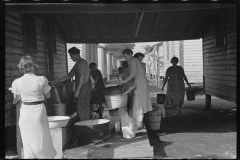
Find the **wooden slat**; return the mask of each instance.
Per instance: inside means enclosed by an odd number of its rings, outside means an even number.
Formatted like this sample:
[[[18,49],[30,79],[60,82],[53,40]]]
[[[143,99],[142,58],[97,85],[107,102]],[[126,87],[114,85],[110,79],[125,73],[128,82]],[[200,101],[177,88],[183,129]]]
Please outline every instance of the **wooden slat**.
[[[56,45],[65,49],[65,43],[60,42],[56,41]]]
[[[16,116],[10,118],[6,120],[5,121],[5,127],[9,126],[16,125]]]
[[[62,68],[66,69],[66,63],[60,63],[62,64],[58,63],[54,63],[54,68],[60,68],[58,69]]]
[[[65,54],[65,47],[64,47],[57,45],[56,44],[56,49],[59,51],[63,51]]]
[[[236,54],[225,54],[221,55],[217,55],[219,56],[211,55],[210,57],[210,55],[206,57],[203,57],[203,61],[205,62],[206,61],[214,61],[225,60],[229,60],[236,59]]]
[[[236,37],[237,36],[237,32],[235,31],[230,31],[232,32],[228,32],[227,37],[228,38]]]
[[[7,13],[5,15],[5,20],[6,22],[10,22],[17,25],[21,26],[22,24],[21,18],[16,17],[11,15]]]
[[[36,36],[37,40],[42,40],[40,41],[46,42],[46,36],[41,35],[37,34]]]
[[[205,86],[207,88],[213,88],[222,90],[226,90],[227,91],[236,93],[236,91],[237,87],[234,87],[225,85],[221,85],[214,83],[206,83]]]
[[[16,116],[16,109],[17,108],[13,107],[12,108],[6,111],[5,112],[5,120],[9,119],[15,116]]]
[[[205,83],[212,83],[216,84],[229,86],[234,87],[236,87],[236,81],[231,81],[223,80],[219,80],[212,78],[208,78],[210,77],[206,78],[205,76]]]
[[[208,65],[212,66],[225,65],[236,65],[237,60],[235,59],[230,59],[232,60],[226,59],[224,60],[212,61],[208,60],[204,62],[204,66],[210,66]]]
[[[9,93],[5,94],[5,102],[8,101],[12,100],[13,98],[13,94],[12,93]]]
[[[231,75],[232,77],[233,75],[236,76],[236,71],[222,70],[205,70],[205,66],[203,72],[205,74],[222,75],[225,76]]]
[[[9,37],[14,39],[23,40],[23,37],[21,33],[13,31],[7,30],[5,30],[5,37]]]
[[[17,25],[11,22],[5,22],[5,30],[8,30],[20,33],[22,33],[22,27],[19,25]]]
[[[236,72],[236,65],[217,65],[213,66],[209,65],[208,66],[204,65],[204,70],[230,70],[234,71],[235,70]]]
[[[214,93],[210,91],[205,91],[205,94],[207,94],[220,98],[231,102],[236,103],[236,99],[229,97],[218,94]]]
[[[212,49],[214,50],[209,51],[211,50],[205,51],[204,52],[203,57],[206,58],[214,56],[214,57],[218,57],[227,56],[227,55],[231,57],[234,57],[234,54],[236,57],[236,49],[228,49],[227,51],[219,49],[218,50],[214,48]]]
[[[44,30],[37,28],[36,29],[36,34],[38,34],[44,36],[46,35],[46,32]]]
[[[234,92],[232,92],[224,90],[214,88],[206,87],[205,88],[205,93],[208,91],[214,93],[228,97],[234,99],[236,99],[236,93]]]
[[[23,42],[20,40],[7,37],[5,37],[5,45],[10,45],[8,46],[10,49],[10,46],[19,47],[23,47]]]
[[[12,101],[7,101],[9,102],[5,102],[5,111],[11,108],[12,107],[13,107]]]
[[[236,76],[232,76],[228,75],[230,76],[215,75],[209,74],[205,74],[206,79],[207,78],[219,80],[230,81],[236,82],[236,78],[237,80]]]

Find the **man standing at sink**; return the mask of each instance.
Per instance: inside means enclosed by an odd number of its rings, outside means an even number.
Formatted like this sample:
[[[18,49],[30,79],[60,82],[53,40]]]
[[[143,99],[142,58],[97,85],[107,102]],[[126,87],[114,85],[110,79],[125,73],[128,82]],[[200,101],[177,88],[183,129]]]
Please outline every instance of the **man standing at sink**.
[[[75,89],[74,98],[78,99],[77,100],[76,105],[76,109],[79,120],[80,121],[89,120],[90,118],[91,113],[90,104],[90,100],[92,89],[90,77],[90,71],[89,67],[88,62],[80,57],[80,51],[78,48],[74,47],[73,47],[69,49],[68,52],[71,58],[74,62],[76,62],[74,66],[68,74],[60,79],[52,82],[51,84],[54,85],[57,83],[63,82],[68,80],[74,76],[75,76]]]

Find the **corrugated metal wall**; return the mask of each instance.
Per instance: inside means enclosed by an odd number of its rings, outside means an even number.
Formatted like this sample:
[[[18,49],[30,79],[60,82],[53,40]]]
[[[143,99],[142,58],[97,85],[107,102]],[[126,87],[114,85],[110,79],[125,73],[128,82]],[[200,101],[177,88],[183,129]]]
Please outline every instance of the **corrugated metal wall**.
[[[204,87],[205,93],[211,95],[236,103],[236,73],[237,53],[236,49],[237,33],[236,28],[237,30],[237,22],[236,18],[237,12],[235,8],[231,8],[233,9],[220,10],[220,13],[225,14],[226,18],[226,23],[224,23],[226,26],[226,32],[225,36],[226,44],[224,48],[224,46],[216,47],[215,44],[215,40],[216,36],[215,31],[214,20],[205,32],[203,32],[203,62],[204,66],[203,68],[203,72],[205,79]]]
[[[183,41],[184,59],[184,70],[190,84],[191,83],[202,83],[203,81],[203,63],[202,44],[202,39],[198,39],[200,40],[185,40]]]

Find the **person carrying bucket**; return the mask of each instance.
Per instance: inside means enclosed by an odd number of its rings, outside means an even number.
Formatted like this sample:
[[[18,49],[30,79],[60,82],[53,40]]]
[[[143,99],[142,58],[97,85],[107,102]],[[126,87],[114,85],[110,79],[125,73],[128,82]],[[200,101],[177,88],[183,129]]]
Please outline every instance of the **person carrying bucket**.
[[[189,87],[190,89],[191,87],[191,85],[190,85],[182,67],[177,65],[178,61],[179,61],[177,57],[173,57],[170,62],[172,63],[172,66],[167,69],[163,84],[162,91],[164,90],[164,85],[165,87],[166,82],[168,82],[168,84],[165,102],[164,101],[164,106],[171,106],[173,109],[173,115],[176,115],[177,111],[180,115],[182,113],[181,108],[184,102],[185,89],[184,80],[185,80]]]

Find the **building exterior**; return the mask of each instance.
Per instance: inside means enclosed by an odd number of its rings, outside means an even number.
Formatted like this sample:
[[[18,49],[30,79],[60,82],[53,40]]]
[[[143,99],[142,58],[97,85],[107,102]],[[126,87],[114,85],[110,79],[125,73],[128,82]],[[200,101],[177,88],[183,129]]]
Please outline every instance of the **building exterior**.
[[[67,74],[67,65],[66,42],[62,31],[55,19],[49,16],[42,15],[13,13],[9,12],[6,12],[5,17],[5,79],[5,126],[12,125],[16,123],[16,107],[12,105],[13,94],[8,90],[14,80],[22,75],[18,70],[17,65],[22,55],[27,55],[27,54],[34,57],[39,65],[39,69],[37,75],[45,76],[49,80],[57,79],[62,77]]]
[[[90,64],[92,62],[94,62],[98,64],[98,59],[97,44],[85,44],[81,43],[77,44],[71,43],[67,43],[67,50],[68,50],[73,47],[75,47],[79,49],[80,51],[80,56],[84,59]],[[68,72],[70,72],[70,71],[74,65],[76,63],[74,62],[73,62],[69,54],[67,54],[68,62]],[[75,79],[75,77],[72,78]]]
[[[160,42],[152,46],[150,51],[145,53],[145,57],[143,61],[147,64],[146,71],[148,77],[152,77],[153,78],[157,77],[157,79],[165,77],[165,75],[167,68],[171,66],[171,61],[170,63],[171,58],[175,56],[179,58],[179,65],[183,67],[186,75],[187,76],[190,83],[203,83],[203,64],[202,59],[203,55],[202,50],[202,39],[197,39],[199,40],[194,40],[172,41],[166,41]]]

